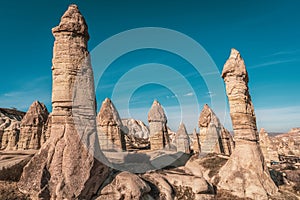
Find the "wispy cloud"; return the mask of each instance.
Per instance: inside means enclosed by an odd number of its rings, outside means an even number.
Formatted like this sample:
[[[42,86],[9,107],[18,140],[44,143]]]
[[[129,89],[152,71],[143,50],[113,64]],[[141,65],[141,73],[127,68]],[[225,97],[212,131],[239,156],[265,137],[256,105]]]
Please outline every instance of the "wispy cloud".
[[[259,68],[264,67],[266,67],[279,64],[288,63],[294,62],[298,60],[295,59],[290,59],[286,60],[279,60],[266,62],[250,66],[248,67],[251,69]]]
[[[190,92],[183,95],[184,96],[188,97],[189,96],[193,96],[195,94],[192,92]]]
[[[263,57],[267,57],[280,56],[289,55],[293,55],[299,53],[300,53],[300,52],[299,48],[298,50],[291,50],[281,51],[275,52],[271,54],[263,56]]]
[[[256,109],[256,110],[257,121],[259,128],[264,128],[269,131],[275,131],[286,132],[291,128],[296,127],[300,127],[300,106],[286,106],[288,107],[276,108],[260,108]]]
[[[26,84],[25,84],[20,87],[2,94],[0,94],[0,107],[8,107],[6,108],[14,107],[20,110],[26,111],[33,101],[38,100],[48,105],[52,104],[51,103],[51,93],[50,78],[48,77],[39,77],[36,79],[32,80]]]

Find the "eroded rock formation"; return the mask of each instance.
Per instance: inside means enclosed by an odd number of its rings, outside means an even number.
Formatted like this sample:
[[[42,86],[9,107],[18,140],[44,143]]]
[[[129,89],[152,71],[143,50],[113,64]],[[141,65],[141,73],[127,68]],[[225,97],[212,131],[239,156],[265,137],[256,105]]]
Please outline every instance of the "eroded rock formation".
[[[233,126],[234,133],[235,147],[231,156],[227,163],[223,166],[219,172],[220,180],[218,184],[218,189],[222,189],[230,191],[235,195],[242,198],[248,197],[254,199],[268,199],[268,195],[276,194],[277,188],[271,178],[258,142],[258,136],[256,124],[256,119],[253,106],[249,92],[248,83],[248,76],[244,62],[238,50],[232,49],[230,56],[223,68],[222,76],[226,85],[226,90],[229,102],[230,110],[230,114]]]
[[[184,124],[185,123],[181,123],[178,130],[176,134],[176,146],[177,152],[182,152],[188,154],[190,154],[190,140]]]
[[[169,138],[167,126],[167,118],[162,107],[158,101],[156,100],[155,99],[150,110],[148,114],[148,118],[150,134],[150,142],[151,150],[159,150],[170,147],[170,143]]]
[[[92,70],[90,65],[89,54],[87,50],[87,42],[89,38],[87,26],[83,17],[79,11],[76,5],[70,5],[68,9],[62,17],[59,25],[51,30],[55,38],[53,53],[53,59],[52,76],[53,74],[51,132],[50,137],[40,150],[30,161],[25,167],[18,185],[21,192],[29,194],[32,199],[89,199],[96,194],[100,186],[108,174],[108,168],[97,160],[94,156],[99,156],[100,152],[96,129],[94,82]]]
[[[42,136],[43,128],[48,118],[48,111],[45,105],[44,104],[37,101],[36,101],[32,103],[32,104],[29,108],[26,114],[23,118],[21,122],[21,127],[19,140],[18,145],[18,149],[39,149],[41,146],[41,140]]]
[[[200,138],[201,148],[201,152],[206,153],[222,153],[226,155],[230,155],[234,146],[232,137],[230,133],[223,126],[218,118],[212,110],[207,104],[205,104],[202,111],[201,112],[199,118]]]
[[[117,110],[110,99],[106,98],[102,103],[102,105],[98,114],[97,119],[98,134],[100,146],[102,150],[126,150],[126,143],[124,135],[124,130],[123,125],[121,119]]]
[[[150,148],[150,141],[149,137],[150,133],[149,129],[142,121],[134,119],[122,119],[122,122],[125,128],[127,128],[127,132],[125,136],[126,143],[127,149],[133,148],[135,149],[139,149]]]
[[[198,134],[195,128],[193,131],[193,143],[192,148],[195,154],[196,153],[200,153],[201,151],[201,146],[200,142],[199,133]]]
[[[117,175],[113,181],[102,189],[100,196],[96,199],[99,200],[106,200],[110,199],[117,200],[132,200],[149,199],[149,197],[147,193],[151,190],[150,186],[141,179],[141,178],[134,174],[127,172],[122,172]]]
[[[264,128],[261,128],[260,132],[259,133],[259,142],[262,152],[264,156],[265,161],[269,166],[271,161],[275,161],[278,162],[279,160],[278,154],[277,152],[277,148],[276,146],[270,138],[267,132],[266,132]]]
[[[19,138],[20,128],[21,121],[25,113],[14,109],[10,109],[0,108],[0,148],[2,149],[11,150],[15,150]]]

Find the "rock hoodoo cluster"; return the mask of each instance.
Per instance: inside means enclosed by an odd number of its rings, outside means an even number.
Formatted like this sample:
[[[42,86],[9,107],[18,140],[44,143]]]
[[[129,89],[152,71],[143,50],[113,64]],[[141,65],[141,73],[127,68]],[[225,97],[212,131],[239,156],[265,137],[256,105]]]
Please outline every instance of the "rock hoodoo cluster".
[[[264,199],[268,199],[268,195],[276,194],[277,188],[271,178],[258,142],[258,136],[256,124],[256,119],[253,106],[249,92],[248,83],[248,76],[244,62],[238,50],[232,49],[230,56],[223,68],[222,76],[226,85],[226,90],[230,107],[230,114],[232,121],[234,132],[235,148],[227,163],[223,166],[219,172],[220,180],[218,184],[218,188],[228,190],[233,194],[241,198]]]
[[[35,101],[30,107],[26,114],[23,118],[21,122],[20,134],[19,139],[18,145],[18,149],[38,149],[42,146],[41,145],[45,139],[43,138],[42,137],[43,130],[45,125],[48,118],[48,111],[45,105],[44,104],[37,101]]]
[[[153,103],[151,108],[148,114],[148,118],[150,134],[150,142],[151,150],[160,150],[165,148],[169,148],[170,143],[167,128],[167,118],[162,107],[159,102],[156,99]]]
[[[78,9],[76,5],[71,5],[62,17],[59,25],[52,29],[55,40],[53,54],[53,65],[52,70],[53,78],[52,101],[52,109],[50,137],[40,150],[30,161],[25,167],[18,185],[20,190],[24,193],[29,194],[32,199],[89,199],[96,194],[100,186],[108,174],[108,168],[93,157],[99,150],[99,145],[96,130],[95,101],[93,74],[88,57],[87,42],[89,38],[87,26],[84,19]]]
[[[0,137],[2,150],[14,150],[41,149],[32,157],[27,154],[21,178],[18,184],[19,190],[33,199],[98,199],[134,200],[145,199],[218,199],[229,194],[229,199],[267,199],[279,190],[271,178],[266,163],[278,158],[278,153],[300,155],[300,129],[294,129],[286,134],[270,137],[263,128],[258,135],[255,115],[248,87],[248,76],[244,61],[238,51],[233,48],[221,74],[225,82],[234,132],[234,140],[209,106],[205,105],[199,117],[200,134],[195,129],[191,140],[184,124],[180,124],[176,134],[167,127],[167,118],[163,108],[157,100],[154,101],[148,114],[149,128],[141,121],[133,119],[121,119],[117,110],[110,99],[105,98],[97,117],[96,112],[93,73],[87,48],[89,37],[87,24],[76,5],[70,5],[61,18],[59,25],[51,30],[55,39],[53,51],[52,81],[52,112],[50,116],[45,105],[37,101],[32,104],[26,114],[12,109],[0,109]],[[10,154],[0,154],[0,159],[9,159]]]
[[[176,144],[177,152],[182,152],[188,154],[190,154],[190,141],[185,125],[182,123],[181,123],[177,132],[176,135],[175,140],[176,138]]]
[[[150,133],[149,129],[142,121],[134,119],[122,119],[123,126],[127,129],[127,133],[125,136],[126,143],[127,149],[146,149],[150,148],[150,141],[149,137]]]
[[[207,104],[205,104],[201,113],[199,117],[200,139],[201,147],[201,152],[206,153],[221,153],[226,155],[230,155],[234,147],[234,145],[232,137],[228,130],[225,129],[218,118],[212,110]]]
[[[106,98],[103,102],[97,117],[97,122],[99,142],[102,150],[126,150],[126,145],[123,126],[122,121],[117,110],[110,99]]]

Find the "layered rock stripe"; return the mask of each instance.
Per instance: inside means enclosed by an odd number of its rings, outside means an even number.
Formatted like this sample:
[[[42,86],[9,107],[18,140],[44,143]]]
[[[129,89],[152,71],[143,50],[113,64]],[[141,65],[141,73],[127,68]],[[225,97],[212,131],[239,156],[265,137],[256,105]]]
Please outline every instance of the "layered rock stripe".
[[[151,150],[160,150],[165,148],[169,148],[170,144],[168,132],[167,127],[167,118],[161,105],[157,100],[154,100],[154,101],[148,114],[148,118],[150,134],[150,142]]]
[[[226,62],[223,69],[222,76],[226,85],[226,92],[229,100],[230,112],[234,133],[235,147],[228,161],[219,171],[219,178],[218,189],[224,189],[241,198],[264,199],[268,199],[268,195],[273,195],[278,190],[271,178],[258,142],[258,136],[254,109],[249,92],[248,83],[248,74],[246,70],[245,64],[238,50],[232,49],[229,58]]]
[[[126,150],[126,144],[122,121],[117,110],[112,102],[109,98],[106,98],[103,102],[97,117],[97,125],[99,141],[102,150]]]
[[[18,185],[21,192],[29,194],[32,199],[89,199],[96,194],[100,186],[108,175],[109,171],[107,167],[93,157],[100,152],[96,128],[94,82],[87,49],[87,42],[89,38],[87,25],[76,5],[71,5],[62,17],[59,25],[51,30],[55,38],[53,53],[53,61],[52,73],[53,77],[52,88],[52,109],[50,137],[38,152],[25,167]]]

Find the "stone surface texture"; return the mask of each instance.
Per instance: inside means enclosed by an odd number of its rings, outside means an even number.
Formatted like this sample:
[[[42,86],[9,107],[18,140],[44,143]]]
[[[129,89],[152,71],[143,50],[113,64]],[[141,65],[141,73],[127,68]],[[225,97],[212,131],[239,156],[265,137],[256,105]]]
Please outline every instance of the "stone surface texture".
[[[21,121],[25,114],[24,112],[19,111],[15,109],[0,108],[0,149],[3,150],[15,150],[19,138],[20,128]]]
[[[53,61],[52,73],[53,77],[52,94],[52,98],[51,133],[49,138],[46,142],[25,167],[18,185],[20,191],[26,194],[29,194],[32,199],[91,199],[97,192],[102,183],[109,173],[109,169],[94,157],[101,153],[99,147],[96,128],[94,82],[87,49],[87,42],[89,38],[87,26],[83,17],[79,11],[76,5],[70,5],[62,17],[59,25],[51,30],[55,38],[53,53]]]
[[[147,194],[151,189],[148,184],[143,181],[140,177],[134,174],[127,172],[121,172],[115,177],[113,181],[102,189],[100,196],[96,199],[99,200],[135,200],[146,199]]]
[[[182,152],[188,154],[192,153],[191,152],[190,147],[190,139],[189,137],[185,126],[184,123],[181,123],[177,132],[176,137],[176,144],[177,152]]]
[[[18,149],[39,149],[41,146],[42,134],[44,126],[48,118],[49,113],[45,105],[44,104],[37,101],[36,101],[32,103],[32,104],[29,108],[26,114],[23,118],[21,122],[20,137],[19,135]]]
[[[161,105],[157,100],[154,100],[154,101],[150,110],[148,114],[148,118],[150,134],[150,142],[151,150],[159,150],[170,147],[170,143],[167,126],[167,118]]]
[[[150,148],[150,137],[149,139],[150,133],[149,129],[142,121],[134,119],[130,118],[132,119],[122,119],[123,126],[126,128],[126,132],[125,137],[127,149],[133,148],[135,149],[139,149]]]
[[[212,110],[207,104],[205,104],[200,114],[198,123],[200,130],[200,134],[201,152],[206,153],[221,153],[226,155],[230,155],[234,147],[234,145],[232,137],[230,133],[225,129],[216,115]]]
[[[97,124],[98,134],[100,146],[102,150],[126,150],[126,143],[124,133],[124,127],[118,112],[111,100],[107,97],[103,102],[97,117]]]
[[[267,165],[270,165],[271,161],[274,161],[279,162],[279,159],[277,150],[277,146],[270,138],[268,134],[264,128],[261,128],[260,132],[259,133],[259,143]]]
[[[200,141],[199,132],[198,134],[195,128],[193,131],[192,144],[192,148],[194,153],[200,153],[201,151],[201,145]]]
[[[258,136],[254,109],[249,92],[248,83],[248,76],[244,61],[238,51],[232,48],[229,59],[226,62],[223,69],[222,76],[226,85],[226,90],[229,102],[231,118],[234,132],[235,148],[228,161],[219,171],[219,178],[218,189],[224,189],[241,198],[264,199],[268,199],[268,195],[275,194],[278,190],[271,178],[258,142]]]

